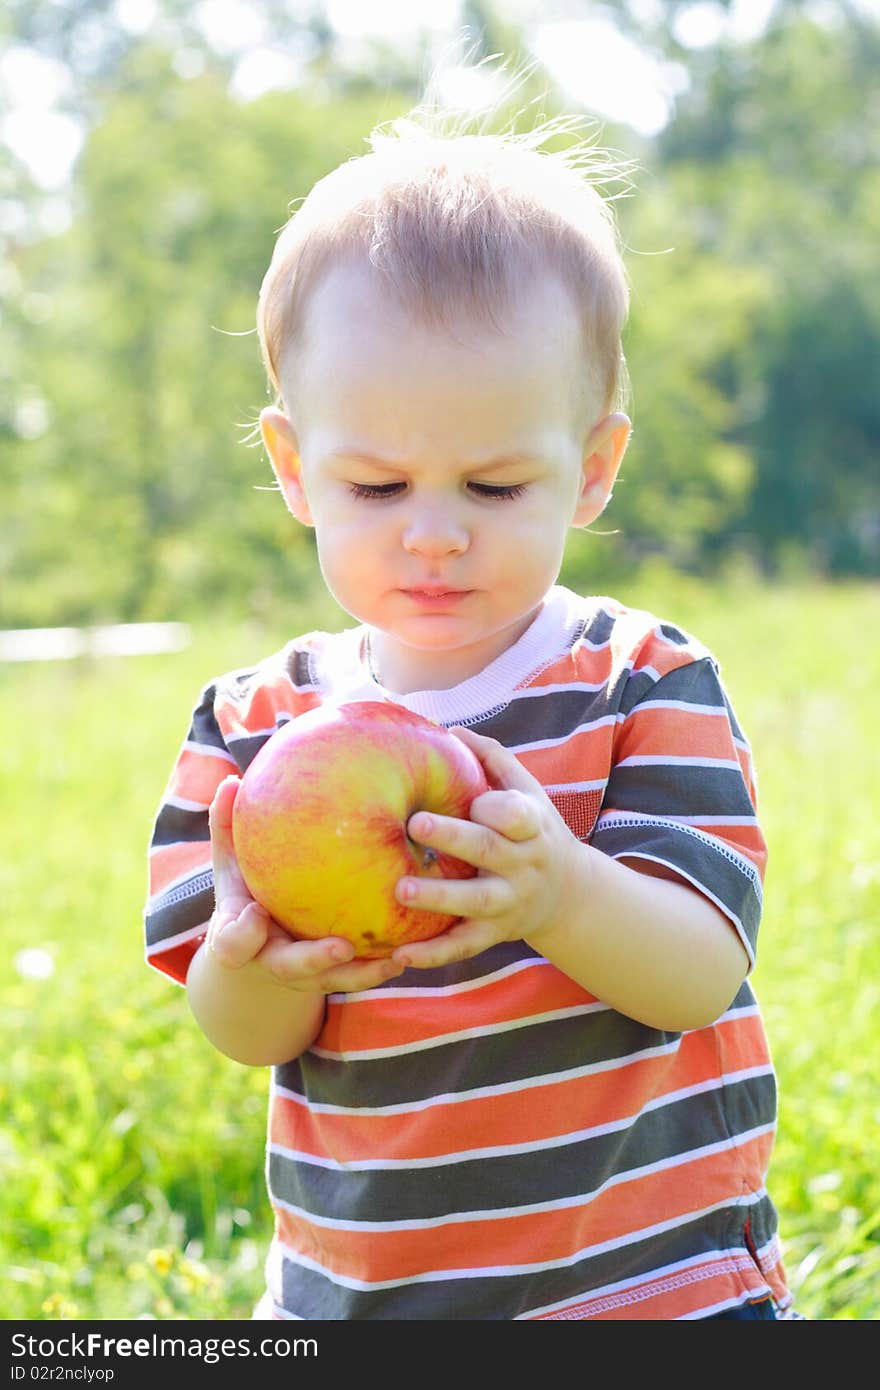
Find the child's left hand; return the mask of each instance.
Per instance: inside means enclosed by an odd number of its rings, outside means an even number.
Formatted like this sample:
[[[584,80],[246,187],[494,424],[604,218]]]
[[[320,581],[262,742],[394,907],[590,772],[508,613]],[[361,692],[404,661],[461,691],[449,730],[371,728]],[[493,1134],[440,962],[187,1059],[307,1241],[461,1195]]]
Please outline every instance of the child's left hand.
[[[476,754],[485,769],[491,789],[473,800],[469,821],[423,812],[416,813],[408,822],[408,832],[415,842],[459,858],[479,869],[477,877],[464,880],[409,877],[400,880],[396,889],[399,900],[410,907],[457,915],[464,919],[433,939],[396,948],[392,957],[401,965],[423,968],[439,966],[469,958],[500,942],[525,938],[538,949],[541,931],[558,924],[569,895],[576,862],[584,850],[537,781],[508,750],[494,740],[457,727],[452,731]]]

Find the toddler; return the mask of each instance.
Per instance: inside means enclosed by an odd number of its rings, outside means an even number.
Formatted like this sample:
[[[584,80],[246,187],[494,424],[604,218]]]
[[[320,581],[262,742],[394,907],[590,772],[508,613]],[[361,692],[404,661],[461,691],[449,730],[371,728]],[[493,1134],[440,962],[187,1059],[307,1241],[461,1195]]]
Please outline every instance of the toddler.
[[[339,633],[309,632],[253,666],[212,680],[201,693],[154,826],[146,926],[148,962],[185,985],[194,1016],[212,1044],[244,1065],[271,1066],[267,1179],[276,1224],[258,1317],[305,1319],[675,1319],[784,1316],[790,1304],[765,1177],[775,1129],[776,1084],[751,984],[766,849],[756,816],[752,757],[709,652],[682,629],[607,596],[582,597],[557,583],[569,527],[588,527],[606,507],[627,443],[621,338],[629,294],[612,217],[581,152],[549,153],[540,136],[442,134],[409,119],[374,134],[371,149],[319,181],[280,235],[258,300],[259,339],[278,403],[261,414],[261,434],[289,512],[315,533],[322,578],[355,625]],[[483,762],[490,789],[473,802],[470,822],[418,812],[407,827],[417,843],[464,859],[479,870],[471,880],[401,879],[401,902],[461,918],[449,931],[378,961],[355,960],[343,939],[294,940],[249,897],[235,860],[229,827],[238,778],[273,731],[324,701],[390,699],[455,730]]]

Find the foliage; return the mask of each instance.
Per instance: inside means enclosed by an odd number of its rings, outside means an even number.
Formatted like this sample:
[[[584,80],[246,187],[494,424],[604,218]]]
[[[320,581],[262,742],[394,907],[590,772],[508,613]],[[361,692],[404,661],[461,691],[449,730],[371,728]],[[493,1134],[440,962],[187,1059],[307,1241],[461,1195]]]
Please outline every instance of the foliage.
[[[271,1222],[262,1176],[267,1075],[221,1058],[199,1035],[181,990],[144,966],[139,918],[146,884],[145,853],[152,817],[200,685],[214,674],[269,653],[293,631],[345,621],[322,600],[306,609],[292,603],[286,628],[198,627],[190,650],[170,658],[107,659],[7,669],[0,685],[0,711],[7,729],[18,729],[25,708],[35,736],[6,739],[2,795],[9,807],[0,883],[4,912],[0,1006],[7,1041],[0,1069],[0,1145],[5,1176],[0,1195],[0,1262],[4,1268],[4,1316],[15,1319],[247,1318],[259,1293]],[[771,1183],[799,1308],[814,1319],[874,1319],[879,1313],[880,1187],[873,1136],[876,1130],[880,831],[874,811],[876,772],[867,753],[874,738],[878,652],[863,636],[877,628],[877,593],[869,587],[765,587],[748,580],[709,588],[655,568],[621,595],[693,630],[714,649],[755,754],[770,861],[755,986],[764,1010],[780,1081],[781,1117]]]
[[[808,21],[795,6],[785,6],[763,39],[745,48],[724,47],[693,63],[691,89],[659,143],[659,159],[673,199],[693,221],[684,270],[689,273],[691,256],[708,256],[733,284],[747,274],[761,277],[765,291],[735,345],[725,347],[712,372],[730,408],[724,436],[753,459],[752,484],[738,506],[731,508],[718,535],[723,542],[744,531],[754,555],[777,563],[797,545],[819,571],[876,573],[880,556],[880,417],[873,366],[880,355],[880,295],[873,270],[880,227],[877,122],[865,117],[875,99],[875,75],[880,57],[880,25],[846,9],[830,13],[825,28]]]
[[[245,445],[266,394],[253,326],[256,291],[291,202],[334,164],[360,151],[365,133],[384,112],[378,97],[353,99],[329,121],[323,103],[279,94],[239,107],[214,73],[182,83],[160,51],[142,50],[134,54],[125,84],[89,141],[77,175],[77,218],[59,244],[39,246],[28,259],[28,286],[51,305],[51,317],[22,349],[21,374],[45,399],[52,429],[8,446],[7,495],[20,525],[10,537],[4,600],[11,619],[37,625],[103,615],[126,619],[171,612],[184,617],[211,592],[221,600],[249,574],[243,602],[283,583],[283,555],[290,534],[282,506],[264,491],[272,477],[260,452]]]

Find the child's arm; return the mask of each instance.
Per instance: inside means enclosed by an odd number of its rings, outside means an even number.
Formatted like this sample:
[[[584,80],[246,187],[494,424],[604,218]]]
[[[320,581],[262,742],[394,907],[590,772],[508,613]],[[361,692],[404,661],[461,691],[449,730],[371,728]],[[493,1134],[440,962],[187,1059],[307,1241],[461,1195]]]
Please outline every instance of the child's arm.
[[[427,967],[469,957],[500,941],[522,938],[584,988],[620,1012],[659,1030],[682,1031],[713,1023],[733,999],[748,969],[748,957],[729,919],[702,894],[678,879],[653,876],[662,870],[638,859],[639,870],[575,838],[539,784],[503,746],[464,729],[456,731],[482,759],[494,788],[473,802],[470,822],[420,813],[410,820],[410,834],[421,843],[462,858],[482,871],[471,880],[403,879],[398,888],[402,902],[462,916],[466,920],[433,940],[397,949],[394,958],[404,965]]]
[[[221,1052],[246,1065],[273,1065],[293,1059],[311,1044],[323,1024],[326,993],[366,989],[401,972],[403,966],[392,961],[352,961],[352,945],[339,938],[297,942],[249,896],[234,856],[231,828],[232,807],[239,779],[231,777],[222,782],[209,810],[216,905],[206,939],[193,957],[185,980],[191,1010],[206,1036]]]

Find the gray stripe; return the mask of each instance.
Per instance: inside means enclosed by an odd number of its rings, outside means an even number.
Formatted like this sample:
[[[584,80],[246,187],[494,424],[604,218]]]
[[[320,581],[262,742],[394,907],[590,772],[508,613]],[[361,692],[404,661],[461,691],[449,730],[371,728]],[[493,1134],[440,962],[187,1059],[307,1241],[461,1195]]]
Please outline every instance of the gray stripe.
[[[735,1134],[774,1121],[776,1089],[771,1074],[734,1082],[650,1110],[621,1130],[525,1152],[458,1160],[445,1165],[381,1170],[329,1169],[272,1152],[269,1156],[269,1188],[273,1196],[318,1217],[355,1222],[367,1211],[375,1222],[423,1221],[455,1214],[526,1207],[539,1196],[542,1203],[594,1195],[609,1177],[669,1159],[707,1145],[728,1145]]]
[[[470,1278],[445,1278],[374,1291],[353,1290],[335,1284],[320,1272],[283,1260],[284,1306],[307,1320],[512,1320],[546,1306],[588,1298],[593,1290],[651,1274],[659,1268],[702,1256],[710,1250],[745,1250],[743,1224],[751,1212],[753,1230],[760,1229],[772,1235],[776,1227],[775,1213],[766,1199],[742,1209],[740,1183],[729,1204],[703,1218],[676,1226],[672,1230],[583,1258],[565,1267],[529,1273],[487,1275]]]
[[[155,824],[151,844],[156,848],[184,842],[191,843],[209,842],[210,838],[208,815],[207,809],[195,811],[166,804],[160,808]]]
[[[648,707],[653,700],[673,700],[688,704],[704,706],[717,706],[720,714],[726,711],[726,698],[720,681],[716,664],[711,657],[689,661],[658,678],[648,673],[636,671],[632,672],[625,695],[621,702],[622,712],[631,713],[636,704]]]
[[[144,915],[145,934],[148,946],[153,946],[203,924],[210,919],[215,905],[212,872],[200,873],[182,881],[151,910],[147,910]]]
[[[277,1083],[297,1093],[307,1095],[312,1101],[357,1108],[416,1103],[435,1096],[438,1075],[444,1078],[443,1093],[462,1093],[486,1086],[504,1085],[630,1055],[642,1049],[654,1047],[677,1035],[656,1031],[609,1009],[589,1014],[538,1021],[525,1020],[523,1026],[497,1033],[440,1044],[429,1052],[415,1051],[368,1060],[348,1056],[342,1061],[321,1057],[308,1050],[298,1059],[276,1069]]]
[[[611,640],[618,619],[602,608],[598,608],[590,615],[581,639],[593,646],[603,646]]]
[[[602,811],[632,811],[655,816],[686,816],[691,817],[729,815],[755,818],[755,811],[739,768],[696,766],[667,763],[655,763],[646,765],[616,766],[609,779]]]
[[[250,765],[260,750],[271,737],[271,733],[261,733],[256,735],[250,734],[237,737],[231,735],[227,741],[227,747],[229,752],[234,758],[239,769],[243,773]],[[280,727],[288,720],[281,720],[276,727]]]
[[[540,730],[540,740],[564,739],[578,732],[581,727],[615,712],[609,706],[607,691],[604,687],[601,691],[572,690],[550,691],[540,696],[512,697],[509,704],[497,713],[471,726],[475,730],[509,747],[529,744],[535,740],[536,730]],[[536,701],[540,706],[540,716],[536,721]]]
[[[203,690],[198,704],[193,711],[188,737],[188,741],[225,750],[225,743],[214,713],[214,705],[217,686],[212,682]]]

